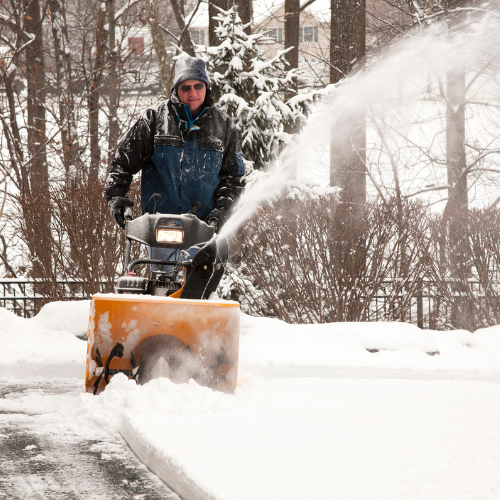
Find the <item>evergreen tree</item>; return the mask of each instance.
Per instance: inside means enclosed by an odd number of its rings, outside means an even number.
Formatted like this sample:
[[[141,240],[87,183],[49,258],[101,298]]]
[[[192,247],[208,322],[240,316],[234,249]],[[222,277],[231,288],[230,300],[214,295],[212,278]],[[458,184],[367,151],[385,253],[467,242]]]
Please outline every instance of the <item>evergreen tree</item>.
[[[304,123],[311,104],[317,94],[298,94],[294,91],[298,77],[295,69],[287,71],[286,50],[279,51],[274,57],[266,60],[259,45],[272,42],[263,34],[245,34],[247,26],[240,20],[236,8],[233,7],[226,11],[219,9],[220,13],[214,18],[219,22],[216,32],[220,45],[211,47],[198,47],[206,62],[213,94],[218,106],[228,113],[234,120],[239,133],[242,151],[246,159],[251,161],[255,169],[260,169],[277,158],[284,144],[291,140],[292,136],[284,131],[284,126],[289,125],[295,130],[300,130]],[[286,100],[289,95],[294,95],[291,99]]]

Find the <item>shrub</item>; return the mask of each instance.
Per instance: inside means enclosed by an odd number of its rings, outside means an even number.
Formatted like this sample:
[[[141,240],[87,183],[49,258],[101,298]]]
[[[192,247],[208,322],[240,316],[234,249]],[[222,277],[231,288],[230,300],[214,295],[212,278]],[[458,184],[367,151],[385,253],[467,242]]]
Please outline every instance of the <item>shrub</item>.
[[[124,231],[119,228],[109,214],[104,192],[105,186],[102,180],[89,176],[85,178],[67,180],[63,183],[52,183],[49,192],[49,198],[40,197],[31,201],[20,200],[22,212],[18,214],[18,233],[25,245],[25,260],[33,262],[30,274],[37,279],[37,292],[50,300],[62,300],[74,297],[88,296],[98,292],[113,292],[117,276],[123,273],[123,268],[125,241]],[[39,217],[50,217],[50,234],[34,233],[28,229],[35,226]],[[129,195],[136,203],[134,211],[140,210],[138,181],[132,185]],[[82,282],[82,286],[75,286],[69,290],[56,284],[58,280],[64,280]],[[42,259],[34,262],[34,255],[41,255]],[[43,250],[34,251],[35,247],[43,244]],[[26,220],[30,220],[31,224],[26,224]],[[141,249],[135,248],[136,254]],[[36,267],[36,275],[32,272]]]
[[[233,254],[228,273],[220,288],[222,296],[240,301],[243,310],[251,314],[272,316],[291,323],[318,323],[340,321],[364,321],[378,319],[404,320],[411,305],[410,301],[422,287],[421,281],[429,276],[430,266],[426,211],[419,203],[373,202],[360,207],[338,201],[334,194],[299,200],[284,200],[262,207],[233,241]],[[379,307],[375,299],[381,292],[387,299]]]
[[[444,220],[440,217],[435,218],[431,225],[432,239],[432,256],[434,263],[434,280],[437,294],[440,301],[441,328],[463,328],[471,331],[500,323],[500,209],[472,209],[467,214],[467,219],[463,220],[458,235],[452,233],[457,221]]]

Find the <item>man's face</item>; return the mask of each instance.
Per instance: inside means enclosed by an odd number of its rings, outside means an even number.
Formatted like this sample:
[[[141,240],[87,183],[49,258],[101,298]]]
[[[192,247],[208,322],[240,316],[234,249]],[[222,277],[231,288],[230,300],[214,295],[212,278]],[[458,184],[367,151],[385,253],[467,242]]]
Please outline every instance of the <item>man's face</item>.
[[[181,102],[189,106],[192,114],[198,114],[202,109],[203,103],[205,99],[206,95],[206,88],[204,83],[196,80],[188,80],[180,83],[177,88],[177,93],[179,98]],[[199,87],[201,83],[202,88],[198,90],[194,88],[195,85]],[[188,90],[182,90],[189,88]]]

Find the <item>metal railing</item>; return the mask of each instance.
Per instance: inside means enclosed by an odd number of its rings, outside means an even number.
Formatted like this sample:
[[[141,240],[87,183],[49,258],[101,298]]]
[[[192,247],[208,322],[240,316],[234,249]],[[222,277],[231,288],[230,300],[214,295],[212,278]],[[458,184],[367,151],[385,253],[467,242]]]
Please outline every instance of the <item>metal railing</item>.
[[[420,291],[410,296],[403,290],[395,298],[390,294],[391,282],[386,282],[387,286],[382,288],[373,298],[370,304],[370,310],[368,321],[394,320],[407,322],[415,325],[422,329],[444,329],[458,327],[456,313],[481,316],[492,312],[491,299],[489,304],[481,282],[472,279],[467,282],[467,292],[444,292],[445,287],[460,289],[464,285],[453,281],[443,283],[427,280],[422,281]],[[397,306],[392,308],[398,316],[392,317],[388,306],[390,301],[395,302]],[[494,307],[496,313],[500,312],[500,303]],[[406,307],[398,307],[398,302],[407,303]],[[399,315],[404,308],[404,315],[403,320]]]
[[[431,283],[425,283],[420,291],[408,298],[410,303],[405,312],[405,321],[415,325],[422,329],[431,329],[435,328],[435,319],[437,310],[442,310],[440,315],[448,316],[448,310],[447,303],[441,306],[439,294],[433,292]],[[369,317],[369,321],[393,320],[401,320],[397,317],[391,318],[388,309],[388,300],[394,300],[393,296],[383,289],[373,297]],[[403,302],[409,297],[405,297],[405,293],[401,292],[395,299],[396,305],[397,306],[397,302]],[[401,310],[401,307],[395,307],[397,311]]]
[[[34,280],[11,278],[0,279],[0,306],[9,310],[20,316],[27,318],[31,317],[37,314],[45,304],[52,300],[45,291],[50,287],[52,289],[57,288],[57,296],[68,300],[89,299],[90,295],[86,293],[83,281],[69,280],[58,280],[54,283],[46,283]]]
[[[423,329],[441,329],[454,324],[452,306],[449,299],[445,301],[440,292],[440,288],[437,283],[429,281],[423,281],[419,292],[410,296],[403,289],[396,297],[391,291],[391,283],[387,282],[370,300],[369,311],[366,321],[404,321],[415,325]],[[91,293],[85,292],[87,288],[83,281],[71,280],[59,280],[49,283],[26,279],[6,278],[0,280],[0,306],[5,308],[20,316],[27,318],[36,315],[45,304],[54,300],[67,300],[90,299]],[[480,283],[476,281],[468,283],[472,286],[474,303],[479,305],[480,310],[485,299],[485,295]],[[470,298],[456,294],[456,304],[465,311],[469,306]],[[106,280],[103,285],[109,284]]]

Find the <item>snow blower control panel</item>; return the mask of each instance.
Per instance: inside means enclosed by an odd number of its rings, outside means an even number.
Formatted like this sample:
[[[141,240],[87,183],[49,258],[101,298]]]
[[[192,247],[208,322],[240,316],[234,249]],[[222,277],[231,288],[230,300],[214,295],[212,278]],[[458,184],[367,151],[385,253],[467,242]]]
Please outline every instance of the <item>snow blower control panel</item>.
[[[126,228],[126,235],[127,239],[131,240],[154,247],[186,249],[201,242],[210,240],[214,236],[215,229],[201,221],[194,214],[184,214],[178,217],[167,217],[163,214],[146,214],[133,220],[127,221]]]

